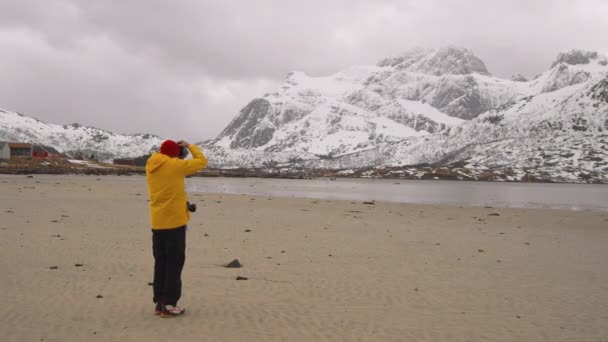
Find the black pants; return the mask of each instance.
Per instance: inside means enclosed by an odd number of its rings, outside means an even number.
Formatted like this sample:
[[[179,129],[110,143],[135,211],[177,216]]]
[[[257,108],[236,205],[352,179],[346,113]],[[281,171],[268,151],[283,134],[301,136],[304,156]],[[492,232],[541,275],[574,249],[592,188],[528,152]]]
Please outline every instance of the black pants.
[[[152,230],[153,234],[153,253],[155,261],[154,268],[153,295],[153,302],[165,305],[176,305],[181,296],[181,290],[182,284],[181,279],[181,275],[185,261],[186,233],[186,226],[182,226],[174,229]]]

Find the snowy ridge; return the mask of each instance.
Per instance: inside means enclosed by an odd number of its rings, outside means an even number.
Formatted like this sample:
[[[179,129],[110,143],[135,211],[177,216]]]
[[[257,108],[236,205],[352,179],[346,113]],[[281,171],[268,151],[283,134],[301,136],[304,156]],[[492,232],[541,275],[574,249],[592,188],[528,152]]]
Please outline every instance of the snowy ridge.
[[[94,154],[101,160],[107,160],[117,158],[132,158],[144,155],[159,146],[162,141],[159,137],[148,134],[116,134],[100,129],[73,124],[64,126],[46,123],[36,119],[13,112],[0,109],[0,141],[28,142],[52,147],[63,153],[72,154],[80,152],[87,156]]]

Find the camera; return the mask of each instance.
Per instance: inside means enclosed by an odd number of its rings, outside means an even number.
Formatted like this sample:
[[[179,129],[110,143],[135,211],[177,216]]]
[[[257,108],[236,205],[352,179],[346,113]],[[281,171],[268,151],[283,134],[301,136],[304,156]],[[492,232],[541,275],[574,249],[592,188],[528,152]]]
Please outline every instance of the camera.
[[[189,151],[186,147],[180,146],[179,155],[177,156],[181,159],[185,159],[188,155]]]
[[[187,202],[186,206],[189,212],[196,212],[197,208],[196,204],[188,202]]]

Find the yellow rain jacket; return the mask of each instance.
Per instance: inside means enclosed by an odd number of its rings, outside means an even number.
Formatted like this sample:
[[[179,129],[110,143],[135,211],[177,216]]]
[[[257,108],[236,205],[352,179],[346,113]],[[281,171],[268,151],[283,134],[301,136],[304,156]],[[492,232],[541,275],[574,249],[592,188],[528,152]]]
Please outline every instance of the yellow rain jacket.
[[[161,153],[153,153],[146,163],[146,175],[150,199],[149,203],[152,229],[171,229],[180,227],[187,224],[190,217],[187,207],[187,198],[185,190],[185,176],[192,174],[206,167],[208,163],[207,159],[196,145],[191,144],[188,147],[194,159],[184,160],[177,158],[173,158]]]

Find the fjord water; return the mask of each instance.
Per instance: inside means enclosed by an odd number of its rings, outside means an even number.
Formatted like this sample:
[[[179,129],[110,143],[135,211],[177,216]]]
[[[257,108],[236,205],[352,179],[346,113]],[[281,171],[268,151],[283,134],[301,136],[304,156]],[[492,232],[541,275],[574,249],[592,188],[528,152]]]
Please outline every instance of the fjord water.
[[[526,208],[543,208],[581,210],[595,210],[608,211],[608,185],[592,184],[509,183],[497,182],[433,181],[373,179],[347,179],[341,178],[334,180],[323,178],[309,180],[303,179],[219,178],[188,178],[187,183],[188,192],[243,194],[258,196],[296,197],[322,199],[356,200],[361,201],[383,201],[407,203]]]

